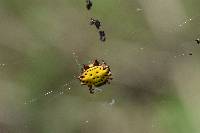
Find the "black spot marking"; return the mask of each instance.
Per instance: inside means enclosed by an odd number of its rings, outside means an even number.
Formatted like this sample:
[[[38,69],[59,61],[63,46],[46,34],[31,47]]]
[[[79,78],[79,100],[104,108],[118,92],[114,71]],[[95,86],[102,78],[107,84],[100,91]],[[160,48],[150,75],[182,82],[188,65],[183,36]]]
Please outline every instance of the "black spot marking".
[[[89,75],[92,76],[92,74]]]
[[[84,78],[84,76],[80,76],[80,78]]]

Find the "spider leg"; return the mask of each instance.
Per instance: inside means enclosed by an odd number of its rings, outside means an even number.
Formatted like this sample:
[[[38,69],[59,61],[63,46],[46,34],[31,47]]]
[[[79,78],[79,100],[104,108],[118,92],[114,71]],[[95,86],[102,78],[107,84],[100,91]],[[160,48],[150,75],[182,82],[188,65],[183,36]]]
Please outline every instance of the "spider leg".
[[[109,79],[112,80],[114,79],[110,77]]]
[[[94,88],[93,90],[92,85],[88,86],[89,88],[90,94],[94,94]]]
[[[111,83],[107,80],[106,79],[106,83],[110,84]]]

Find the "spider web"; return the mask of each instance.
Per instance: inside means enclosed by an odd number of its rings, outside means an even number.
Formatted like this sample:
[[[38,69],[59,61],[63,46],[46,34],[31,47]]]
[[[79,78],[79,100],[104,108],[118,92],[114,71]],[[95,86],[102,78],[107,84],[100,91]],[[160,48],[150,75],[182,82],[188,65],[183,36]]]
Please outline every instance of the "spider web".
[[[113,52],[113,49],[115,49],[115,46],[117,46],[112,42],[115,41],[116,43],[121,40],[120,45],[124,45],[125,49],[128,51],[128,48],[126,49],[127,46],[129,48],[134,47],[135,43],[132,44],[134,37],[140,36],[143,32],[148,32],[146,29],[145,30],[141,28],[132,31],[126,28],[126,22],[120,24],[120,26],[124,27],[122,29],[119,28],[119,31],[116,30],[117,32],[120,32],[120,34],[115,34],[115,35],[108,33],[113,32],[106,29],[108,26],[112,26],[112,24],[109,24],[104,27],[108,38],[107,39],[108,42],[99,44],[99,42],[97,44],[94,44],[95,41],[92,40],[91,42],[89,39],[94,37],[95,39],[98,39],[97,35],[95,31],[88,31],[92,33],[87,36],[85,35],[82,39],[82,36],[79,38],[77,40],[81,40],[80,42],[78,41],[76,43],[83,43],[81,41],[84,40],[85,42],[90,42],[93,45],[87,47],[87,46],[80,45],[80,47],[77,47],[69,52],[71,55],[70,57],[65,57],[71,61],[71,59],[76,66],[75,71],[70,76],[68,75],[66,77],[71,77],[69,79],[63,80],[63,83],[57,83],[56,85],[58,87],[50,88],[51,87],[41,88],[36,90],[42,90],[40,92],[37,92],[36,96],[27,95],[24,101],[20,101],[25,107],[28,107],[29,105],[35,104],[35,103],[42,103],[43,100],[45,100],[45,104],[62,98],[61,97],[68,97],[72,96],[73,91],[76,90],[76,88],[80,88],[76,86],[79,85],[79,82],[76,78],[80,73],[82,68],[82,62],[84,62],[86,65],[89,60],[88,58],[92,58],[91,55],[96,56],[98,60],[104,59],[107,60],[110,59],[113,62],[107,64],[111,65],[111,68],[114,68],[110,70],[114,73],[114,81],[111,84],[111,93],[105,93],[105,96],[103,92],[104,88],[107,88],[107,86],[104,86],[100,88],[95,88],[95,91],[97,94],[94,94],[93,97],[89,93],[86,86],[83,86],[83,88],[86,88],[85,91],[86,96],[81,99],[89,99],[86,104],[92,100],[91,108],[86,105],[86,106],[80,106],[84,108],[90,108],[83,113],[92,110],[91,113],[99,115],[99,113],[102,113],[103,115],[100,118],[97,117],[97,123],[100,121],[104,122],[102,118],[112,115],[112,118],[116,118],[119,117],[119,119],[115,119],[111,122],[117,121],[117,123],[125,120],[125,122],[131,123],[130,125],[137,125],[136,123],[132,123],[130,121],[126,121],[130,119],[123,118],[127,116],[122,113],[124,110],[126,110],[123,106],[118,106],[118,102],[120,104],[129,104],[135,106],[133,107],[128,106],[127,112],[137,109],[136,110],[140,108],[137,108],[139,106],[145,106],[144,110],[141,110],[144,112],[141,113],[139,117],[139,122],[143,119],[141,119],[143,115],[142,113],[145,113],[149,115],[151,112],[149,110],[151,110],[153,105],[149,102],[148,96],[152,94],[149,94],[149,91],[143,90],[141,91],[139,89],[137,90],[138,86],[135,87],[133,81],[125,77],[128,77],[131,70],[133,70],[131,64],[128,64],[132,58],[130,56],[126,56],[128,59],[122,57],[121,59],[117,52],[120,53],[121,49],[119,49]],[[195,42],[195,39],[200,37],[199,29],[194,27],[200,27],[200,23],[199,24],[200,16],[189,16],[175,26],[169,33],[176,34],[177,33],[183,34],[183,36],[179,38],[183,38],[182,40],[177,43],[178,46],[171,50],[169,53],[172,53],[167,57],[165,57],[171,61],[171,64],[173,64],[183,59],[191,59],[197,55],[200,49],[200,45]],[[153,49],[158,46],[138,45],[133,51],[131,51],[133,54],[134,50],[137,53],[136,56],[148,55],[147,53],[148,49]],[[79,121],[83,122],[83,123],[79,124],[84,127],[90,126],[96,122],[94,122],[91,119],[96,118],[96,115],[93,115],[92,118],[90,119],[91,116],[80,117]],[[11,65],[13,67],[17,66],[17,64],[21,64],[14,60],[13,63],[8,63],[2,60],[0,63],[0,75],[2,71],[8,70]],[[148,59],[150,59],[150,63],[156,64],[163,64],[158,56],[158,55],[153,55],[153,56],[149,55]],[[152,122],[152,129],[161,127],[159,119],[154,120]],[[138,13],[138,15],[142,15],[143,11],[145,10],[140,7],[134,9]],[[125,33],[130,33],[127,36],[122,39],[120,37],[123,36],[123,29],[128,30],[128,32]],[[169,104],[165,98],[162,99],[160,102],[161,104]],[[101,53],[96,53],[91,50],[94,49],[94,46],[96,49],[100,49]],[[139,87],[142,86],[141,89],[145,83],[141,78]],[[128,43],[126,44],[126,38],[130,43],[132,45],[130,47],[128,46]],[[102,96],[101,99],[98,99],[97,96],[99,92]],[[94,52],[87,58],[87,55],[82,53],[86,52],[89,56],[90,52]],[[73,116],[75,113],[80,113],[83,110],[71,113]],[[109,109],[109,115],[107,115],[108,112],[103,110]],[[118,3],[123,4],[124,2],[119,0]],[[187,38],[184,38],[185,34],[189,34]],[[141,44],[143,44],[145,41],[146,38],[143,38],[144,42],[141,41]],[[91,14],[86,16],[89,19]],[[150,40],[146,41],[147,43],[151,43]],[[137,118],[133,112],[133,117]],[[125,70],[124,72],[121,72],[121,69]],[[92,110],[93,108],[97,108],[97,110]],[[118,69],[118,66],[116,64],[121,65]],[[115,107],[120,108],[118,111]],[[123,83],[120,78],[125,81]],[[143,102],[143,100],[147,99],[148,100]],[[53,116],[48,116],[49,117],[55,118]],[[146,123],[146,118],[145,118],[144,123]],[[112,52],[113,57],[110,56]],[[121,88],[125,88],[126,90],[123,90]],[[140,96],[141,93],[145,95]],[[132,89],[131,91],[129,91],[129,88]],[[194,33],[191,36],[190,33]],[[59,43],[56,43],[56,45],[59,45]],[[148,110],[148,112],[145,112],[145,110]],[[156,111],[156,115],[159,115]],[[117,90],[118,92],[116,93],[115,91]],[[152,118],[147,118],[147,120]],[[74,36],[74,35],[71,36],[69,38]],[[124,54],[127,54],[125,51]],[[144,58],[141,58],[142,61]],[[145,71],[145,68],[142,68]],[[83,125],[84,122],[86,125]],[[191,29],[195,31],[191,31]],[[110,42],[112,46],[110,46]],[[69,21],[70,19],[66,20]],[[106,16],[107,14],[104,14]],[[117,41],[115,41],[115,38]],[[65,47],[67,49],[68,47]],[[123,64],[126,64],[125,66]],[[133,72],[135,74],[136,72]],[[147,74],[144,74],[146,76]],[[132,91],[134,89],[135,91]],[[117,95],[117,93],[120,93]],[[130,99],[130,96],[132,99]],[[65,106],[64,104],[62,106]],[[174,113],[171,113],[170,115]],[[109,125],[108,126],[113,127]],[[71,103],[69,102],[70,105]],[[85,103],[83,102],[84,105]],[[74,109],[79,109],[79,108]],[[165,112],[164,117],[165,117]]]
[[[59,87],[55,89],[42,89],[45,91],[39,96],[34,98],[28,99],[23,103],[26,104],[31,104],[37,102],[38,102],[42,99],[46,98],[50,98],[50,100],[54,99],[66,94],[70,95],[71,88],[72,89],[73,89],[72,85],[76,79],[78,73],[81,73],[82,66],[79,60],[79,58],[77,54],[78,51],[76,50],[72,50],[72,53],[73,59],[77,67],[77,72],[70,81],[68,81]],[[193,49],[195,49],[199,47],[195,42],[195,39],[197,38],[193,38],[193,40],[188,40],[188,43],[193,43],[193,45],[188,47],[189,46],[184,46],[187,44],[183,44],[183,45],[183,49],[180,49],[176,50],[176,54],[171,57],[175,59],[175,60],[179,60],[178,59],[183,57],[190,56],[189,54],[193,52]],[[189,17],[184,20],[180,23],[171,31],[169,32],[182,32],[182,31],[186,26],[190,25],[195,21],[197,21],[200,17],[200,16],[197,16],[193,17]],[[102,88],[96,87],[95,88],[95,92],[102,92],[103,90]],[[109,53],[109,49],[107,49],[102,53],[105,57]],[[3,63],[1,65],[0,63],[0,68],[3,68],[7,65]],[[115,99],[112,99],[111,103],[108,104],[112,105],[115,103]],[[140,8],[135,9],[140,12],[141,12],[144,10]],[[134,32],[134,34],[139,34],[143,31],[136,31],[138,32]],[[145,49],[142,47],[141,46],[140,51],[142,51]],[[154,59],[153,61],[152,59],[152,63],[155,63]],[[102,60],[102,58],[98,58],[101,60]],[[88,62],[91,63],[91,61]],[[198,38],[198,35],[197,36]]]
[[[49,102],[50,101],[53,99],[59,98],[60,96],[65,95],[70,95],[70,92],[72,88],[73,90],[72,84],[77,80],[77,76],[79,75],[75,74],[74,75],[72,79],[65,82],[64,84],[57,88],[49,89],[51,90],[47,89],[41,89],[45,92],[43,93],[37,97],[25,100],[24,104],[32,104],[36,102],[41,102],[39,101],[45,98],[49,98]],[[80,62],[79,63],[78,55],[77,55],[75,50],[72,50],[73,59],[77,67],[78,74],[79,73],[81,73],[82,66]],[[94,90],[95,93],[104,91],[101,88],[95,87]],[[2,64],[2,67],[6,65],[4,64]]]

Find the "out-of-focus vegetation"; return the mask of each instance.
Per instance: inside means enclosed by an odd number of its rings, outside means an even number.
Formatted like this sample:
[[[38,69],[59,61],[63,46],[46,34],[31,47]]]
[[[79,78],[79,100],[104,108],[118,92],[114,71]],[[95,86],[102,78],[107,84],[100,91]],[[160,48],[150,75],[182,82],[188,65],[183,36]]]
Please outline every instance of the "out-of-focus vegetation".
[[[93,6],[91,11],[87,11],[85,7],[85,0],[0,0],[0,116],[0,132],[3,133],[196,133],[200,132],[199,121],[200,123],[200,101],[199,103],[200,91],[200,45],[197,45],[194,40],[200,36],[200,31],[199,0],[93,0]],[[79,74],[80,70],[79,64],[87,64],[90,60],[97,59],[103,59],[111,68],[114,79],[111,84],[101,87],[103,92],[90,95],[87,87],[82,87],[76,78]],[[87,23],[91,17],[101,20],[107,36],[107,41],[104,43],[100,42],[96,29]],[[188,55],[191,51],[193,55]]]

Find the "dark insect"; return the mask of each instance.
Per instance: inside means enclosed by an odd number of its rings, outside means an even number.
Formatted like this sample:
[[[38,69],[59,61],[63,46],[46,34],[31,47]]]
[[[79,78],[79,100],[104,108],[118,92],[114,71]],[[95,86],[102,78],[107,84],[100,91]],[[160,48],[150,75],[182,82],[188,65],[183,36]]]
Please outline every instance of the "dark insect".
[[[95,25],[97,29],[99,29],[101,25],[101,23],[97,18],[96,20],[92,18],[90,20],[90,25]]]
[[[198,43],[196,44],[200,44],[200,39],[198,37],[195,41]]]
[[[106,41],[106,39],[105,32],[103,31],[99,31],[100,40],[102,41]]]
[[[191,53],[190,51],[189,55],[193,55],[192,51]]]
[[[86,7],[89,11],[91,9],[92,5],[92,4],[91,0],[86,0]]]

